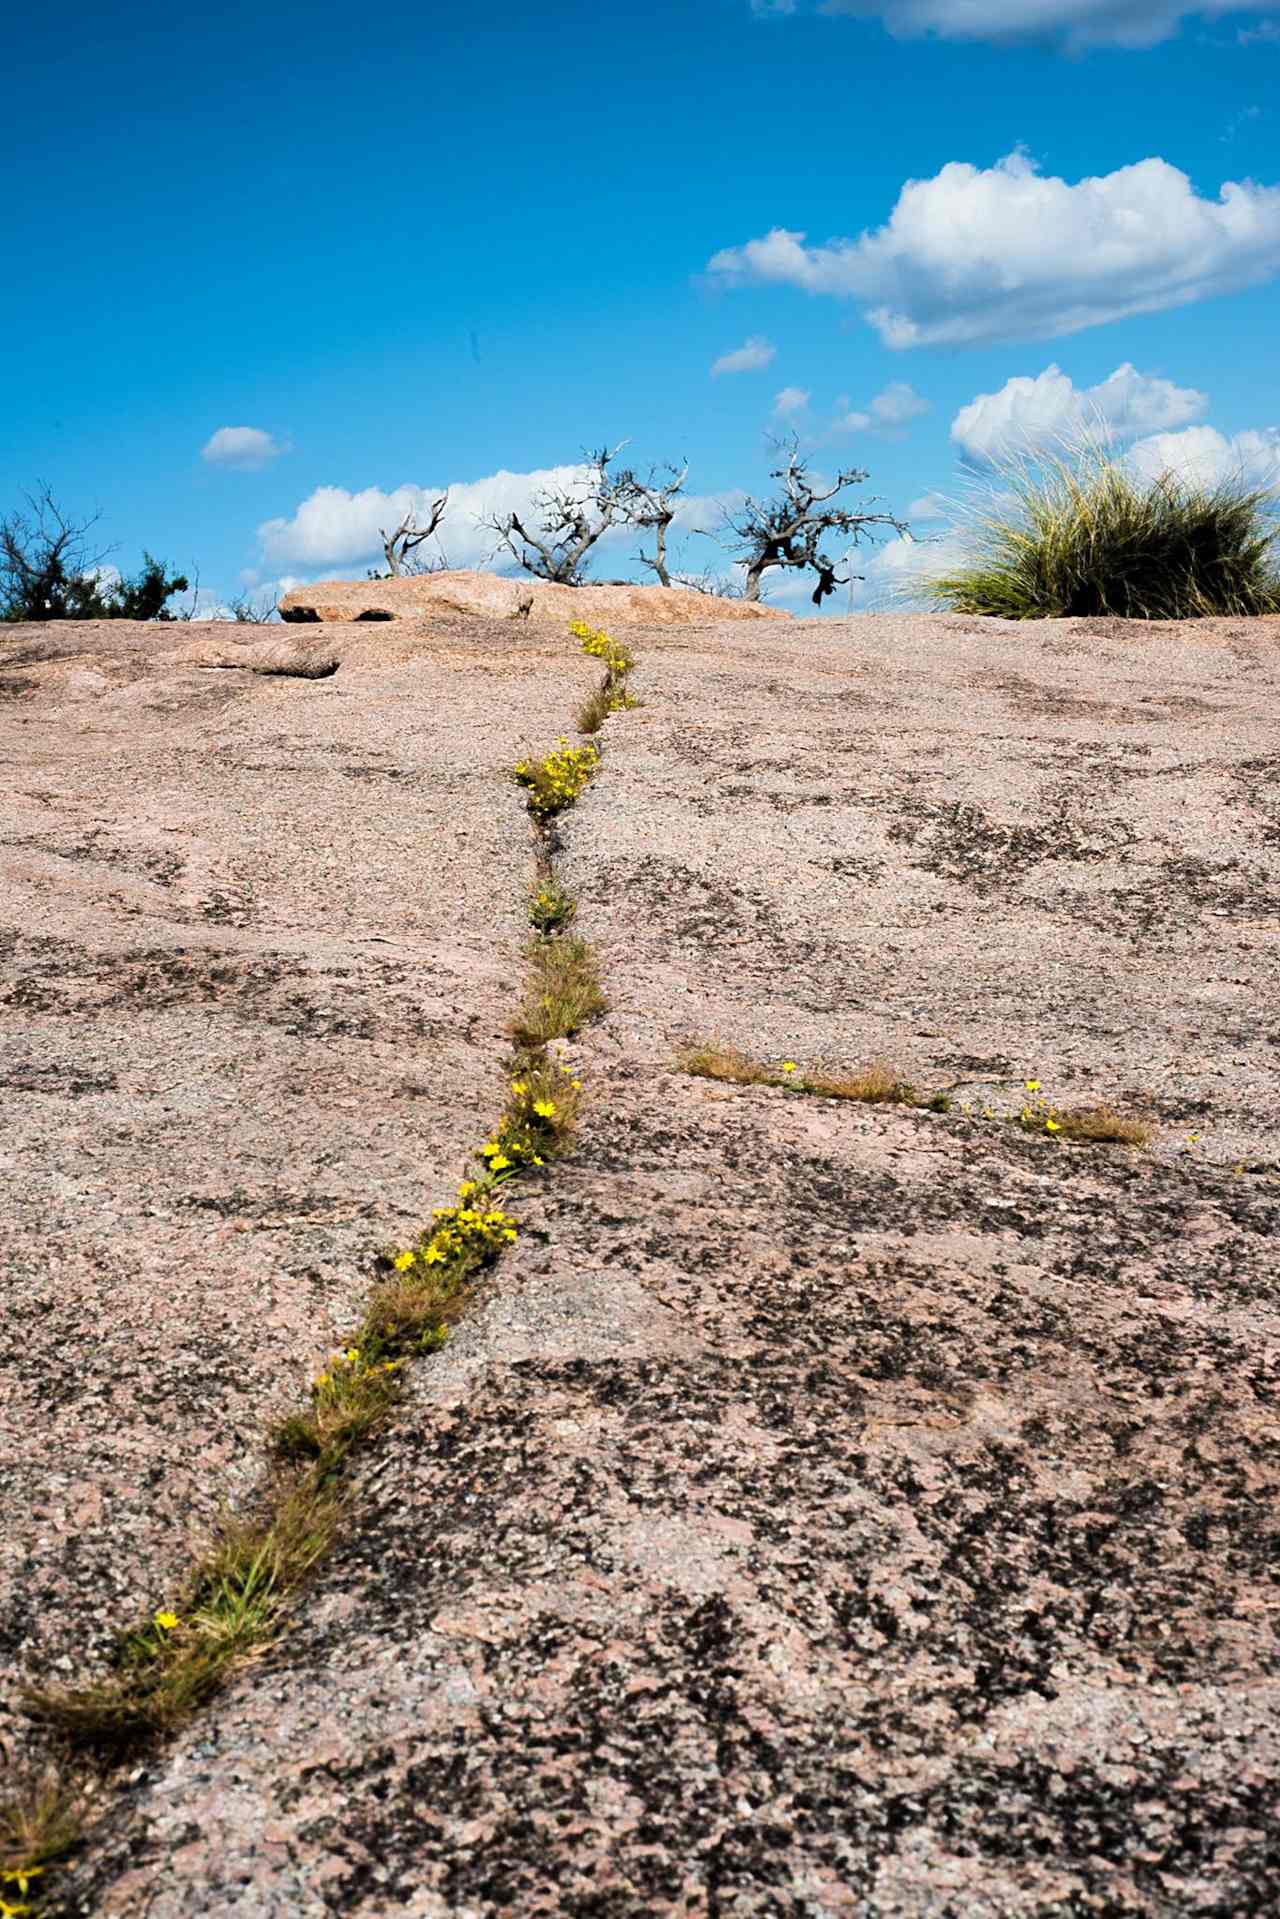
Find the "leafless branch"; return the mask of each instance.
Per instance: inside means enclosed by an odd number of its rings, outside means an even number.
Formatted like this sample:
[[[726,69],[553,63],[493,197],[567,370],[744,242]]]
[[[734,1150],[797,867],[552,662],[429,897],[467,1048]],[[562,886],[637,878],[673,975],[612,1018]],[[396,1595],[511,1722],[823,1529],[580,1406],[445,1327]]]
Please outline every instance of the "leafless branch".
[[[414,509],[410,508],[398,528],[392,533],[379,529],[390,574],[397,577],[406,570],[405,564],[410,554],[436,533],[447,509],[449,494],[447,489],[432,505],[428,524],[424,527],[418,527]]]
[[[587,472],[577,488],[544,489],[534,496],[532,504],[539,517],[536,528],[530,529],[515,511],[486,517],[480,523],[496,534],[500,545],[528,572],[547,581],[569,585],[582,584],[585,557],[606,531],[624,517],[617,481],[607,470],[626,441],[614,448],[602,447],[583,454]]]
[[[749,497],[735,517],[726,511],[723,524],[726,542],[742,554],[746,569],[744,598],[758,601],[765,573],[775,568],[815,571],[819,579],[813,596],[815,606],[856,575],[838,576],[835,562],[822,550],[825,537],[835,534],[857,547],[869,528],[890,527],[900,535],[910,532],[906,524],[890,513],[852,510],[829,504],[847,488],[862,484],[869,477],[865,469],[840,470],[832,484],[822,491],[809,476],[807,460],[801,456],[795,436],[775,444],[784,457],[770,474],[781,486],[774,498],[761,502]],[[874,496],[867,505],[878,504]]]

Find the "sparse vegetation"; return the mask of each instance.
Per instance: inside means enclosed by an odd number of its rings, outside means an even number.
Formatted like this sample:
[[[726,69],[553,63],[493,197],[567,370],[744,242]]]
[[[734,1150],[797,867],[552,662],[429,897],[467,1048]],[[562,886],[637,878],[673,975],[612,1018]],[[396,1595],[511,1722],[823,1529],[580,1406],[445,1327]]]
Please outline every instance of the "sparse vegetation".
[[[584,940],[573,936],[534,940],[529,950],[531,976],[524,1004],[509,1026],[510,1035],[519,1047],[539,1047],[556,1038],[572,1036],[589,1020],[607,1010],[593,951]]]
[[[950,611],[1020,620],[1075,616],[1113,616],[1144,620],[1183,620],[1217,615],[1250,616],[1280,612],[1280,576],[1275,548],[1280,532],[1267,491],[1235,481],[1210,488],[1196,486],[1168,469],[1150,482],[1139,479],[1100,443],[1088,439],[1065,446],[1063,455],[1011,460],[998,467],[991,499],[968,510],[965,536],[972,554],[963,565],[926,583],[927,596]]]
[[[530,901],[532,976],[524,1008],[511,1024],[517,1048],[508,1060],[509,1094],[494,1133],[476,1151],[483,1170],[459,1184],[456,1204],[434,1209],[431,1224],[413,1245],[388,1251],[359,1325],[311,1382],[306,1404],[278,1422],[270,1434],[278,1464],[253,1520],[229,1520],[187,1579],[185,1592],[119,1639],[108,1674],[87,1684],[31,1687],[24,1696],[29,1714],[69,1746],[110,1760],[175,1728],[218,1689],[230,1671],[277,1636],[292,1599],[334,1543],[346,1502],[339,1471],[351,1449],[381,1423],[400,1398],[404,1364],[442,1344],[481,1272],[518,1238],[518,1222],[492,1200],[495,1188],[563,1154],[575,1136],[582,1082],[547,1050],[547,1041],[570,1034],[605,1006],[596,966],[586,942],[558,935],[574,916],[574,902],[557,882],[545,843]],[[69,1799],[51,1772],[49,1784],[19,1792],[0,1809],[0,1885],[25,1893],[46,1861],[74,1845],[80,1828]],[[575,800],[600,760],[596,747],[569,748],[524,772],[537,825]],[[633,661],[600,634],[593,644],[619,689]],[[0,1919],[29,1909],[0,1895]]]
[[[273,1638],[287,1602],[331,1544],[340,1511],[339,1498],[313,1474],[275,1488],[265,1504],[267,1516],[256,1522],[229,1522],[206,1557],[195,1568],[182,1599],[118,1640],[111,1674],[85,1686],[29,1689],[25,1699],[30,1716],[58,1730],[72,1745],[114,1755],[177,1725],[221,1685],[229,1669]]]
[[[881,1061],[847,1073],[820,1070],[803,1074],[795,1062],[788,1059],[776,1067],[754,1060],[734,1046],[714,1039],[687,1042],[676,1050],[675,1065],[687,1074],[743,1085],[773,1085],[817,1097],[841,1099],[870,1104],[895,1104],[947,1114],[953,1108],[952,1096],[944,1090],[925,1093]],[[1050,1105],[1042,1096],[1038,1079],[1025,1081],[1027,1099],[1013,1121],[1025,1132],[1081,1143],[1147,1145],[1155,1130],[1143,1120],[1121,1116],[1104,1104],[1061,1110]],[[996,1118],[994,1112],[984,1106],[981,1118]]]
[[[634,665],[634,658],[627,649],[604,631],[592,629],[586,622],[573,621],[569,631],[581,641],[584,651],[604,662],[606,669],[602,684],[580,704],[575,719],[577,731],[588,734],[597,733],[611,714],[634,707],[639,703],[627,688],[627,676]]]
[[[596,772],[600,758],[599,749],[592,745],[572,748],[562,736],[555,750],[539,761],[520,761],[514,769],[514,778],[529,791],[528,806],[537,821],[547,820],[574,803]]]
[[[109,550],[93,551],[87,538],[98,517],[76,522],[61,509],[46,486],[27,500],[27,509],[0,522],[0,618],[7,622],[112,619],[168,621],[178,617],[167,610],[167,602],[177,593],[189,590],[187,576],[169,573],[165,564],[144,551],[142,569],[130,579],[106,565]]]
[[[31,1912],[28,1893],[39,1895],[39,1884],[48,1866],[73,1851],[81,1836],[83,1815],[79,1795],[69,1788],[54,1766],[14,1775],[0,1806],[0,1919]]]
[[[1027,1096],[1016,1121],[1023,1131],[1085,1143],[1119,1143],[1141,1147],[1149,1143],[1154,1129],[1144,1121],[1119,1115],[1105,1104],[1064,1110],[1053,1107],[1043,1096],[1038,1079],[1029,1079],[1024,1083]]]
[[[531,924],[538,933],[546,935],[562,930],[571,923],[576,913],[576,902],[551,874],[537,882],[530,893],[529,916]]]

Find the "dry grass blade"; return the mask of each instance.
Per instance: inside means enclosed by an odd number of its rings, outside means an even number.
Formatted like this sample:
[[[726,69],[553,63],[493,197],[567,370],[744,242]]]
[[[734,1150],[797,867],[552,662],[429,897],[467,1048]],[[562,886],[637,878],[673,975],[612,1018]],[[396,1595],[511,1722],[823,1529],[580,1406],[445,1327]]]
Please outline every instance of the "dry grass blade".
[[[1104,1105],[1057,1112],[1055,1116],[1061,1136],[1067,1139],[1085,1142],[1129,1144],[1135,1146],[1146,1146],[1154,1135],[1154,1128],[1144,1121],[1119,1115]]]
[[[40,1871],[46,1863],[65,1855],[77,1844],[83,1827],[80,1797],[52,1768],[15,1775],[0,1806],[0,1874],[30,1874]]]
[[[767,1084],[775,1083],[777,1076],[767,1067],[753,1060],[731,1045],[711,1040],[703,1042],[689,1042],[678,1050],[676,1062],[678,1069],[692,1075],[744,1085]]]
[[[806,1075],[803,1085],[805,1090],[818,1096],[871,1103],[896,1104],[915,1104],[919,1102],[916,1089],[883,1063],[876,1062],[850,1074],[815,1073]]]

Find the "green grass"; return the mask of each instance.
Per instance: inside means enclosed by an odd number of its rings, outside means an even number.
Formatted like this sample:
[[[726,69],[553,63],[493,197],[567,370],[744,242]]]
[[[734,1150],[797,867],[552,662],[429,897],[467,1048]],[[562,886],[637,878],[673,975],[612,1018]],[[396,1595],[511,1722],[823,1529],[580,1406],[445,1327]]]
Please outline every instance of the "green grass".
[[[962,538],[969,551],[964,564],[927,582],[925,590],[938,605],[950,611],[1019,620],[1075,616],[1113,616],[1143,620],[1182,620],[1213,616],[1254,616],[1280,613],[1280,582],[1276,546],[1280,533],[1267,492],[1232,479],[1211,488],[1194,485],[1170,470],[1149,481],[1137,478],[1095,438],[1066,443],[1062,457],[1047,455],[1010,460],[998,467],[989,501],[963,513]]]

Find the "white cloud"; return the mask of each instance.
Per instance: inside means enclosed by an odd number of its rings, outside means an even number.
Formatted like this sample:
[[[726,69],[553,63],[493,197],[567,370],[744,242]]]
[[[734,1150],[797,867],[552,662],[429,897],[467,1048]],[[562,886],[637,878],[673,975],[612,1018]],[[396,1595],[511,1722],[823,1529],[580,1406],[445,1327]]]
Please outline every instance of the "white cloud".
[[[1243,7],[1238,0],[821,0],[820,12],[879,18],[894,37],[915,38],[930,35],[949,40],[983,41],[996,44],[1038,43],[1055,45],[1075,54],[1091,47],[1146,49],[1173,36],[1187,17],[1210,19],[1232,12],[1262,13],[1277,10],[1280,0],[1255,0]],[[753,0],[754,12],[792,14],[796,0]]]
[[[887,224],[858,237],[807,247],[803,232],[782,229],[713,255],[707,270],[728,283],[789,284],[806,292],[863,301],[865,317],[890,348],[1059,336],[1135,314],[1176,307],[1255,284],[1280,273],[1280,188],[1227,181],[1215,201],[1197,197],[1186,174],[1157,157],[1076,183],[1039,175],[1032,160],[1017,150],[986,170],[955,160],[933,178],[905,183]]]
[[[807,409],[811,396],[810,391],[793,386],[787,386],[774,397],[773,414],[781,418],[791,417]]]
[[[886,426],[902,425],[929,410],[929,403],[906,382],[899,381],[891,383],[870,401],[870,411],[877,422]]]
[[[201,457],[210,464],[245,470],[261,468],[285,450],[271,435],[262,429],[246,426],[225,426],[215,432],[202,449]]]
[[[873,417],[868,411],[839,406],[825,437],[831,437],[849,433],[855,433],[867,430],[874,424]]]
[[[1280,45],[1280,23],[1272,22],[1264,22],[1255,29],[1240,29],[1237,34],[1238,44],[1242,46],[1258,43]]]
[[[858,570],[864,577],[854,587],[854,605],[858,611],[903,611],[934,606],[925,589],[925,582],[945,573],[962,563],[967,554],[962,538],[950,528],[942,535],[922,540],[896,536],[858,561]]]
[[[337,486],[321,486],[299,504],[291,517],[269,520],[258,527],[264,565],[271,568],[299,568],[314,580],[333,568],[362,568],[382,560],[381,528],[392,528],[411,510],[422,520],[445,487],[406,484],[390,491],[370,487],[354,493]],[[436,540],[420,550],[422,557],[444,555],[454,568],[516,571],[516,563],[503,551],[496,552],[496,535],[481,523],[491,516],[515,512],[532,528],[538,519],[532,496],[545,490],[576,489],[589,477],[589,468],[580,463],[522,473],[503,471],[477,481],[450,484],[448,508]],[[717,527],[723,510],[741,504],[741,492],[683,497],[669,533],[671,540]],[[618,526],[606,534],[592,552],[620,571],[643,539],[635,527]],[[289,590],[283,581],[276,581],[280,591]]]
[[[320,486],[298,506],[291,518],[268,520],[259,529],[264,559],[270,565],[308,568],[355,564],[382,559],[381,528],[393,528],[410,510],[423,521],[444,488],[406,484],[388,492],[372,486],[355,493],[336,486]],[[449,503],[436,543],[419,551],[425,559],[429,550],[442,551],[454,566],[467,568],[485,565],[494,549],[495,535],[478,523],[490,515],[516,511],[522,518],[532,511],[532,496],[543,489],[572,488],[584,482],[588,469],[580,463],[518,474],[504,470],[479,481],[451,485]]]
[[[1058,440],[1073,440],[1086,434],[1123,440],[1181,426],[1203,414],[1208,404],[1207,395],[1157,377],[1143,375],[1127,361],[1101,382],[1089,389],[1080,389],[1053,363],[1036,376],[1014,376],[995,394],[979,394],[956,414],[949,433],[967,464],[977,467],[989,466],[1004,458],[1032,453]]]
[[[1202,424],[1180,432],[1156,433],[1136,443],[1125,458],[1142,478],[1153,479],[1170,469],[1191,485],[1212,489],[1223,482],[1239,482],[1247,487],[1264,489],[1280,495],[1280,428],[1248,429],[1229,439],[1214,428]]]
[[[761,370],[769,365],[776,355],[776,348],[762,336],[752,336],[740,347],[721,355],[713,364],[710,371],[713,377]]]
[[[945,517],[949,509],[943,497],[935,492],[930,492],[920,496],[911,503],[905,516],[908,522],[915,521],[932,521]]]

